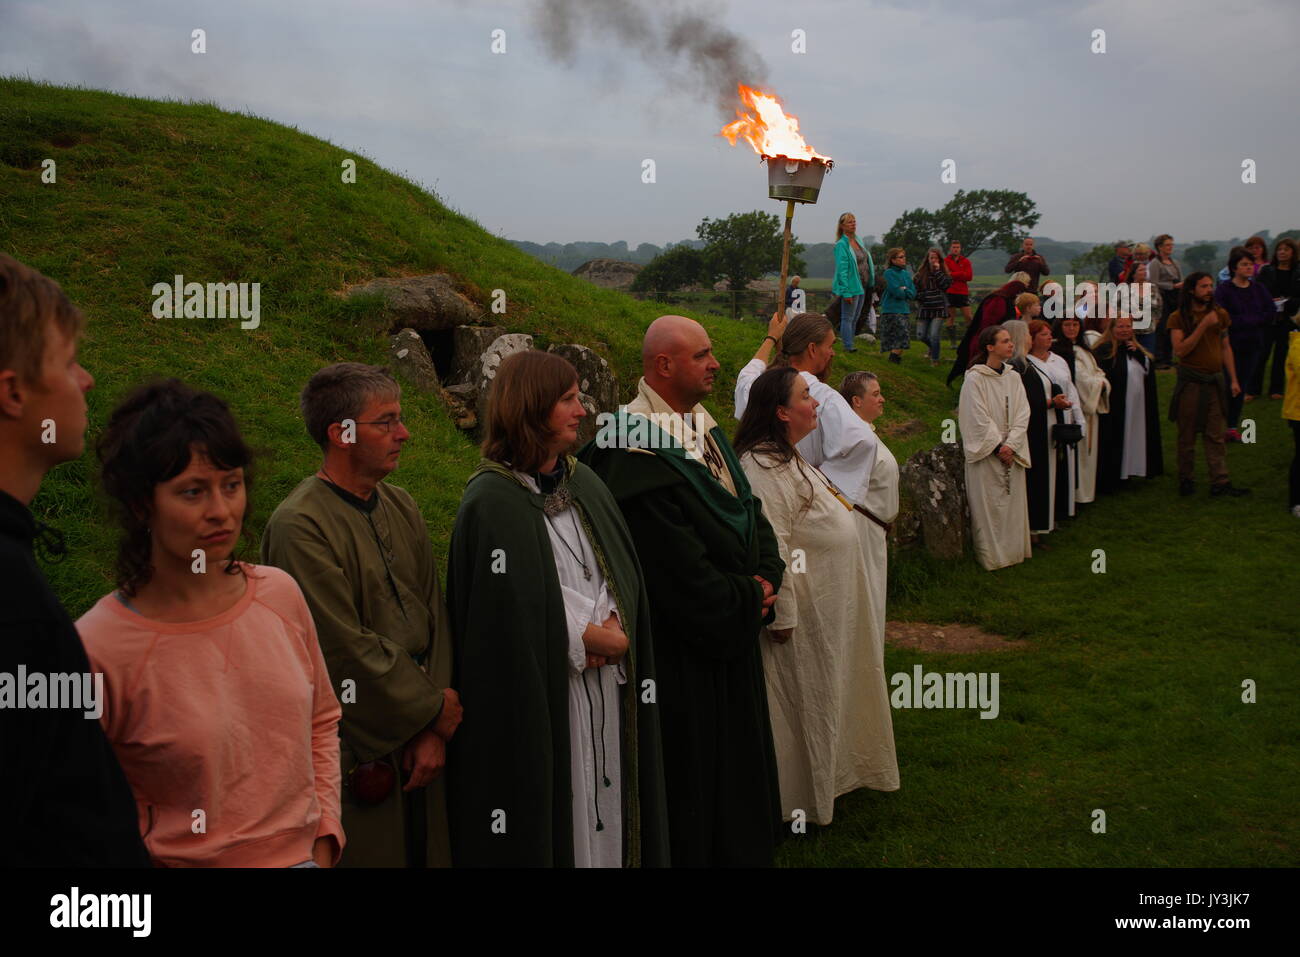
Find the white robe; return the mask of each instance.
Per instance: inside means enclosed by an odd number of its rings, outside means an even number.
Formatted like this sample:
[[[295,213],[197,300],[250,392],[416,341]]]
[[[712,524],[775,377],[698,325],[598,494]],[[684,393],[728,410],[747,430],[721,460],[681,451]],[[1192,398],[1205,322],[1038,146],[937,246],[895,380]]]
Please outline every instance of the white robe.
[[[588,537],[572,507],[546,520],[565,609],[568,629],[570,774],[573,803],[574,866],[579,867],[622,867],[621,699],[619,685],[627,683],[622,663],[589,670],[586,666],[587,651],[581,637],[589,623],[602,624],[616,608]],[[513,473],[535,492],[540,491],[533,477],[517,471]],[[570,551],[576,552],[592,573],[587,580],[581,564]],[[597,818],[604,828],[596,831]]]
[[[885,631],[888,559],[887,534],[881,526],[858,512],[856,516],[860,543],[863,550],[868,579],[867,598],[873,650],[878,660],[883,661]],[[899,510],[899,471],[896,458],[883,441],[878,441],[875,463],[868,481],[866,499],[862,504],[882,521],[891,522],[896,518]]]
[[[1072,379],[1068,362],[1058,354],[1049,352],[1046,360],[1039,360],[1031,354],[1028,358],[1057,386],[1071,403],[1071,408],[1063,410],[1064,422],[1081,425],[1086,439],[1088,426],[1081,408],[1080,396]],[[1067,515],[1075,516],[1075,486],[1077,446],[1068,447],[1064,463],[1057,462],[1054,454],[1055,469],[1063,464],[1068,470],[1069,478],[1066,483],[1069,497]],[[1055,452],[1051,445],[1051,425],[1057,420],[1054,412],[1049,409],[1049,450]],[[1055,501],[1056,478],[1054,473],[1052,478],[1053,500],[1053,522],[1055,515]]]
[[[1147,476],[1147,433],[1145,391],[1145,378],[1151,372],[1152,364],[1145,366],[1138,360],[1128,356],[1124,434],[1120,474],[1120,479],[1136,476]]]
[[[804,370],[800,374],[809,387],[811,396],[818,401],[816,427],[796,446],[806,462],[818,468],[853,502],[861,504],[867,493],[866,484],[873,468],[878,440],[874,433],[852,408],[840,393]],[[761,359],[751,359],[738,373],[735,391],[735,415],[738,420],[743,416],[752,383],[769,368]]]
[[[1078,483],[1075,490],[1075,500],[1079,503],[1089,503],[1094,501],[1098,458],[1099,416],[1109,411],[1110,383],[1090,352],[1080,348],[1075,350],[1075,382],[1085,422],[1084,438],[1077,447],[1079,455],[1079,470]]]
[[[966,463],[965,469],[975,555],[984,569],[992,570],[1021,562],[1032,555],[1024,470],[1031,465],[1027,433],[1030,411],[1021,377],[1005,362],[1000,373],[979,362],[966,370],[959,402],[959,423]],[[1006,467],[994,453],[1005,442],[1015,453],[1011,465]]]
[[[791,820],[798,809],[816,824],[831,824],[836,796],[864,787],[882,790],[897,790],[899,779],[882,648],[874,641],[868,594],[870,587],[857,524],[866,519],[846,507],[806,462],[802,476],[794,460],[781,465],[747,452],[740,461],[775,533],[787,570],[775,607],[774,629],[793,628],[789,642],[773,642],[765,628],[760,639],[784,820]]]

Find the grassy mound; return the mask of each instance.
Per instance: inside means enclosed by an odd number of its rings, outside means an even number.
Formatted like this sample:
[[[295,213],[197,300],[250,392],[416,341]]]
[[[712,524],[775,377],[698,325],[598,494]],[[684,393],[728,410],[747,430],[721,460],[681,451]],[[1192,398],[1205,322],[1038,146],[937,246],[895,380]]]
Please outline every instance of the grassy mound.
[[[631,397],[639,371],[640,336],[659,308],[583,282],[521,252],[445,205],[436,196],[352,151],[266,120],[201,104],[156,101],[4,78],[0,82],[0,248],[56,279],[89,317],[82,361],[92,374],[90,446],[123,393],[150,375],[174,375],[229,401],[250,440],[260,451],[249,528],[255,537],[287,490],[318,466],[318,453],[304,432],[296,397],[312,371],[337,360],[385,362],[387,322],[373,304],[350,303],[336,295],[344,286],[378,277],[448,271],[472,299],[486,305],[494,288],[506,291],[508,311],[490,321],[548,342],[581,342],[601,352],[616,369],[625,397]],[[34,508],[69,537],[70,557],[49,573],[63,601],[77,615],[111,587],[115,533],[97,505],[92,487],[93,452],[58,469],[46,481]],[[403,405],[414,436],[392,481],[409,489],[424,510],[440,557],[444,552],[463,485],[478,454],[448,420],[439,401],[407,389]],[[155,319],[151,288],[179,274],[188,281],[261,283],[261,327],[244,331],[237,320]],[[759,325],[704,318],[723,367],[710,411],[729,424],[734,375],[764,336]],[[891,418],[923,418],[933,403],[903,377]],[[56,183],[41,183],[42,160],[56,161]],[[357,160],[356,183],[342,183],[342,161]],[[934,441],[935,435],[910,440],[916,448]]]

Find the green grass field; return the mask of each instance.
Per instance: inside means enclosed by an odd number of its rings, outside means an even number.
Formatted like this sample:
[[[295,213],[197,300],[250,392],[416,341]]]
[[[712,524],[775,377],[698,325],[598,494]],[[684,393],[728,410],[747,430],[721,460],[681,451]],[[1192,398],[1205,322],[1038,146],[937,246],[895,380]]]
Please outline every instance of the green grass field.
[[[1259,424],[1258,442],[1229,450],[1234,479],[1257,490],[1245,500],[1178,499],[1169,476],[1089,507],[1066,529],[1051,536],[1052,552],[993,575],[968,560],[942,564],[911,553],[894,556],[890,618],[973,623],[1028,642],[1021,650],[962,657],[888,650],[885,670],[999,671],[1002,714],[990,722],[969,711],[894,711],[903,790],[892,794],[857,793],[840,800],[834,826],[788,841],[779,858],[785,865],[1294,865],[1300,860],[1294,798],[1299,786],[1296,602],[1287,578],[1300,546],[1300,525],[1283,508],[1291,445],[1273,402],[1246,407]],[[0,248],[57,279],[89,316],[82,361],[99,381],[90,396],[92,444],[123,391],[152,375],[175,375],[227,398],[260,454],[249,527],[254,543],[274,505],[319,463],[297,412],[297,392],[314,369],[339,360],[384,361],[386,322],[373,305],[348,303],[336,294],[344,285],[378,276],[447,271],[480,303],[496,287],[507,291],[508,313],[491,320],[549,342],[584,342],[611,360],[626,398],[635,386],[641,332],[663,307],[597,288],[531,259],[425,191],[355,152],[261,119],[198,104],[153,101],[0,79]],[[94,492],[92,453],[51,473],[33,507],[68,536],[70,557],[46,571],[74,617],[111,588],[115,533]],[[414,437],[393,480],[416,496],[443,557],[462,486],[478,457],[435,398],[408,392],[403,405]],[[879,372],[888,401],[883,425],[919,418],[927,429],[891,446],[899,459],[935,443],[957,400],[914,345],[900,369],[867,347],[837,360],[836,375],[865,367]],[[199,282],[261,282],[262,327],[242,332],[236,320],[154,320],[150,287],[179,273]],[[763,339],[762,323],[721,318],[700,309],[723,368],[710,409],[729,425],[735,373]],[[357,183],[340,183],[340,162],[357,158]],[[39,181],[44,158],[57,160],[57,183]],[[1256,681],[1259,703],[1241,704],[1241,684]],[[1094,549],[1106,550],[1107,573],[1091,574]],[[1108,814],[1106,834],[1089,830],[1097,807]],[[1173,466],[1172,432],[1166,431],[1166,461]]]

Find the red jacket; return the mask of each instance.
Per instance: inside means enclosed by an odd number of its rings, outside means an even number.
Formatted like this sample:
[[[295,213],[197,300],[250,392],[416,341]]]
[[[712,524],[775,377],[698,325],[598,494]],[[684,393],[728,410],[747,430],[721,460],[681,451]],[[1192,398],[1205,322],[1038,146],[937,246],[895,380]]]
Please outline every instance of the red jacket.
[[[969,259],[964,256],[954,257],[950,255],[944,258],[945,268],[952,280],[951,285],[947,288],[947,293],[958,295],[969,295],[968,281],[973,278],[973,268]]]

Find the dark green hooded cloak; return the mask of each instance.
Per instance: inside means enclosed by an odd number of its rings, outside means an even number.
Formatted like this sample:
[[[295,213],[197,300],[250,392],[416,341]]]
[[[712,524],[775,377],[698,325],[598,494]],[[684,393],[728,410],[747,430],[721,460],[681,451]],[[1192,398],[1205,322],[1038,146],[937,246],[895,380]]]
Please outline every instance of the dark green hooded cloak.
[[[509,469],[485,459],[468,481],[451,540],[447,592],[454,642],[453,687],[458,690],[466,714],[449,746],[448,780],[453,859],[457,866],[573,866],[573,845],[570,764],[568,634],[564,604],[542,506],[544,497],[527,488]],[[621,704],[624,866],[668,866],[668,835],[648,602],[642,574],[626,525],[609,491],[586,466],[567,456],[565,481],[630,640]]]
[[[586,445],[578,455],[605,481],[621,508],[636,547],[651,601],[672,855],[674,866],[769,866],[783,830],[776,765],[759,643],[761,625],[773,615],[761,611],[762,588],[752,576],[760,575],[779,591],[784,570],[775,536],[725,434],[716,426],[710,431],[737,488],[735,497],[671,437],[622,409],[610,430]]]

